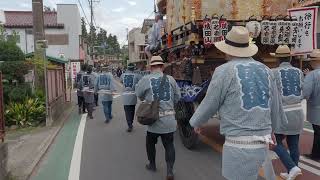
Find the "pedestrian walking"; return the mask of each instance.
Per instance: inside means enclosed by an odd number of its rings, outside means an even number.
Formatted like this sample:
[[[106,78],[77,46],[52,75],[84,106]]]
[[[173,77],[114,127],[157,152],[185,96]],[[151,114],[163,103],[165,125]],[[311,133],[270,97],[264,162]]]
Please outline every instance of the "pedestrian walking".
[[[92,74],[92,66],[89,66],[87,70],[87,74],[84,76],[83,77],[84,88],[83,89],[85,102],[88,113],[89,118],[92,119],[93,119],[93,112],[94,102],[94,98],[95,78],[96,80],[95,75]]]
[[[113,94],[115,91],[116,90],[115,87],[113,75],[111,73],[111,68],[109,71],[108,69],[101,73],[97,79],[96,84],[96,92],[100,94],[102,96],[101,99],[102,104],[105,117],[105,123],[109,123],[112,119],[112,110]]]
[[[294,67],[290,64],[292,56],[290,48],[286,45],[280,45],[277,49],[275,53],[271,53],[271,56],[276,57],[281,65],[277,68],[273,69],[273,73],[275,78],[278,90],[280,92],[283,106],[287,118],[287,122],[277,122],[273,129],[276,138],[277,144],[274,150],[286,168],[288,173],[280,173],[280,176],[285,179],[294,180],[297,176],[302,175],[302,172],[298,165],[300,155],[299,146],[299,138],[304,126],[304,117],[303,110],[301,102],[303,98],[302,90],[304,74],[300,69]],[[290,154],[287,149],[283,143],[284,138],[286,140]]]
[[[272,124],[280,121],[279,118],[286,118],[282,108],[277,89],[271,70],[263,64],[254,60],[252,56],[258,52],[258,47],[249,41],[249,31],[244,27],[234,26],[227,35],[226,40],[214,44],[218,49],[226,54],[226,58],[228,62],[216,68],[204,99],[196,110],[190,121],[191,126],[195,127],[196,133],[201,133],[201,126],[205,123],[218,112],[221,119],[220,124],[220,133],[225,136],[225,142],[223,146],[222,161],[222,175],[229,180],[256,180],[258,177],[259,168],[263,167],[267,179],[274,180],[275,177],[271,161],[268,156],[269,144],[275,141],[272,135]]]
[[[316,48],[310,55],[310,56],[309,60],[311,65],[314,70],[308,73],[305,78],[304,82],[303,91],[304,96],[307,100],[307,120],[312,124],[314,131],[314,135],[313,146],[311,154],[306,156],[313,160],[320,162],[320,50]]]
[[[84,113],[85,113],[85,103],[83,89],[83,81],[82,81],[84,74],[85,76],[86,67],[85,65],[81,65],[81,69],[80,72],[77,73],[76,78],[76,84],[77,92],[78,104],[79,114]]]
[[[133,128],[133,122],[135,113],[135,109],[137,102],[137,97],[135,93],[135,87],[141,78],[140,74],[134,73],[135,66],[133,65],[135,64],[129,63],[127,68],[128,70],[124,73],[121,75],[120,80],[124,87],[122,95],[123,102],[126,119],[128,126],[127,132],[131,132]]]
[[[96,106],[100,105],[98,104],[99,100],[99,95],[96,91],[94,94],[94,102],[95,106]],[[94,76],[94,82],[96,82],[96,80],[99,76],[99,74],[97,70],[96,72],[92,72],[92,73]]]
[[[174,104],[178,102],[181,97],[179,88],[176,82],[172,76],[167,75],[163,75],[164,63],[160,56],[152,56],[150,64],[151,74],[143,77],[139,82],[136,87],[136,94],[138,98],[142,101],[148,102],[152,102],[156,99],[160,100],[159,107],[159,119],[151,125],[148,125],[146,139],[146,147],[149,164],[146,165],[146,168],[151,171],[156,171],[156,161],[155,163],[156,151],[155,146],[157,143],[159,137],[161,137],[162,143],[165,149],[165,157],[167,165],[167,180],[174,180],[174,174],[173,169],[175,161],[174,133],[177,127],[177,123],[175,117]]]

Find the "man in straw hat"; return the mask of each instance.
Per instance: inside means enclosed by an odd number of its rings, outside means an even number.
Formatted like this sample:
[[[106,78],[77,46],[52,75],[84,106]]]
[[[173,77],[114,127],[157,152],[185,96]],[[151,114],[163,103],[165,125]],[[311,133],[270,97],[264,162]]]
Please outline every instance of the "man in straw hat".
[[[174,78],[168,75],[163,75],[164,63],[160,56],[152,56],[150,63],[151,74],[143,77],[139,82],[136,87],[136,94],[140,100],[148,102],[152,102],[155,98],[159,98],[160,102],[160,107],[159,111],[160,115],[160,119],[153,124],[148,126],[147,130],[146,141],[146,146],[147,154],[149,162],[146,166],[147,170],[156,171],[156,164],[155,160],[156,152],[155,146],[160,135],[162,142],[165,149],[165,157],[167,165],[167,180],[174,180],[173,168],[175,160],[174,135],[175,130],[176,132],[177,123],[175,117],[174,104],[178,102],[181,97],[179,88]],[[161,90],[161,95],[159,92],[160,86],[163,76],[165,79],[164,84]]]
[[[316,48],[310,55],[310,59],[309,57],[310,63],[311,65],[314,70],[308,73],[304,81],[303,92],[304,96],[307,100],[307,120],[312,124],[314,131],[314,136],[312,152],[308,157],[314,160],[319,161],[320,161],[320,50]]]
[[[282,102],[285,113],[286,113],[287,121],[283,121],[277,122],[273,128],[277,142],[277,146],[273,149],[279,157],[282,162],[286,168],[288,173],[281,173],[280,176],[285,179],[294,180],[297,176],[302,174],[301,170],[298,166],[299,159],[300,155],[299,150],[299,136],[303,129],[304,125],[304,117],[303,110],[301,102],[303,98],[302,90],[304,74],[300,69],[294,67],[290,64],[292,56],[290,48],[286,45],[279,45],[275,53],[270,53],[272,56],[277,58],[280,64],[278,68],[273,69],[274,75],[279,92],[281,95]],[[290,153],[288,153],[287,149],[283,143],[284,138],[286,140]]]
[[[135,111],[135,109],[137,102],[137,97],[135,93],[135,87],[141,78],[141,75],[134,73],[134,71],[135,67],[133,63],[129,63],[127,69],[127,71],[121,75],[120,80],[121,78],[121,83],[123,83],[124,89],[122,95],[123,102],[125,113],[126,119],[128,126],[127,132],[131,132],[133,127],[133,123]]]
[[[201,125],[206,123],[209,119],[218,112],[221,118],[220,127],[220,131],[225,137],[225,143],[223,147],[222,162],[222,174],[226,179],[233,180],[256,180],[258,176],[259,167],[264,167],[266,179],[275,179],[273,168],[268,153],[269,144],[274,142],[272,134],[272,125],[280,121],[279,118],[285,118],[278,92],[271,70],[263,64],[254,60],[251,56],[255,55],[258,50],[257,46],[253,43],[249,43],[249,31],[244,27],[234,26],[227,35],[226,40],[214,44],[217,48],[226,54],[226,59],[230,61],[216,68],[209,86],[205,97],[189,122],[195,129],[197,133],[201,133]]]

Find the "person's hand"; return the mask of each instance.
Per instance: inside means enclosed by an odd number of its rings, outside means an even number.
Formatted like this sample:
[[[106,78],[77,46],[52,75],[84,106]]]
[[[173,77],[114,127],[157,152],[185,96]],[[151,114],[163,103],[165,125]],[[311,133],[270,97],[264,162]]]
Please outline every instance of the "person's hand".
[[[200,132],[202,132],[200,127],[195,127],[197,128],[194,128],[195,133],[200,134],[202,133]]]
[[[269,146],[270,151],[271,150],[274,150],[277,144],[275,135],[274,134],[273,132],[271,135],[271,136],[273,143],[274,144],[270,143]]]
[[[311,71],[307,68],[303,70],[304,75],[306,75]]]

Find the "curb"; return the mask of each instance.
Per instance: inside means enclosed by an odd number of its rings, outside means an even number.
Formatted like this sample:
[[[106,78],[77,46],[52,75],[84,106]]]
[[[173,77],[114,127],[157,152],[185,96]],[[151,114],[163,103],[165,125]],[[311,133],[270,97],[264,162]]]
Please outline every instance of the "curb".
[[[53,134],[47,138],[46,139],[41,145],[41,151],[37,157],[35,159],[30,167],[27,172],[29,172],[25,179],[26,180],[30,180],[31,176],[36,172],[37,168],[44,157],[47,153],[53,143],[53,142],[66,122],[68,121],[71,115],[75,108],[71,101],[71,107],[64,113],[60,116],[65,117],[58,125],[57,128]]]

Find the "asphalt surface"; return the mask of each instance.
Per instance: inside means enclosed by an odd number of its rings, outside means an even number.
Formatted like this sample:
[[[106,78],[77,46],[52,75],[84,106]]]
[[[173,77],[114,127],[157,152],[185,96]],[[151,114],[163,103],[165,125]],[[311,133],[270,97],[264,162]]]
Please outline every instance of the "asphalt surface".
[[[80,180],[132,180],[161,180],[165,179],[166,173],[166,165],[164,155],[164,151],[160,138],[157,145],[157,165],[158,171],[154,173],[150,172],[145,169],[145,165],[147,162],[147,158],[145,148],[145,127],[141,126],[136,122],[134,124],[134,129],[132,133],[127,133],[126,130],[127,127],[123,107],[121,103],[121,97],[117,97],[113,103],[113,113],[114,119],[108,124],[103,123],[104,117],[101,105],[97,107],[94,115],[94,119],[87,119],[83,140],[83,145],[81,163]],[[176,133],[175,138],[176,155],[175,174],[177,180],[204,180],[215,179],[217,180],[224,179],[221,175],[221,154],[212,150],[208,145],[201,144],[194,150],[190,151],[184,147],[180,140],[178,133]]]

